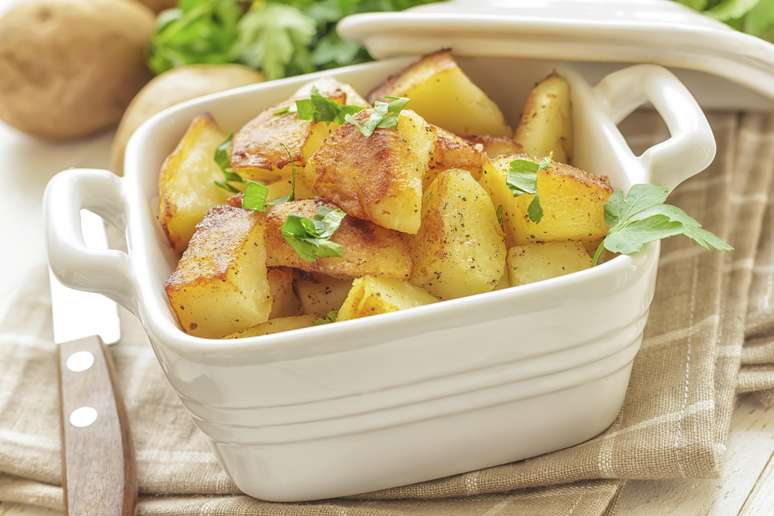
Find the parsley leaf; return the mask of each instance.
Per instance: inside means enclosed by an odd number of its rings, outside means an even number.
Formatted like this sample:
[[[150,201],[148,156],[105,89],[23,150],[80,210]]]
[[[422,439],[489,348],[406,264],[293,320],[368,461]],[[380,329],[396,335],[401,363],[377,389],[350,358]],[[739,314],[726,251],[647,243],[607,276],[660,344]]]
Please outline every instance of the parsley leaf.
[[[247,181],[245,189],[243,193],[242,202],[242,206],[243,208],[261,212],[265,211],[267,195],[268,195],[268,187],[264,184],[252,181]]]
[[[376,101],[374,107],[371,111],[370,116],[363,122],[357,119],[351,114],[347,114],[344,118],[345,123],[348,123],[357,127],[366,138],[370,137],[376,129],[383,128],[381,129],[394,128],[397,126],[399,113],[403,110],[410,100],[404,97],[396,97],[388,96],[384,98],[390,102]]]
[[[328,312],[322,317],[318,319],[313,322],[314,325],[320,325],[332,323],[337,321],[338,314],[338,310],[332,310]]]
[[[702,228],[701,224],[678,207],[664,203],[668,194],[668,190],[660,186],[649,184],[637,184],[632,187],[626,196],[618,189],[610,197],[605,207],[605,220],[609,227],[608,234],[598,247],[593,258],[593,264],[598,264],[604,250],[624,254],[636,254],[648,243],[673,236],[682,235],[687,236],[704,248],[730,252],[734,248],[712,233]]]
[[[220,181],[213,181],[217,186],[231,193],[239,193],[239,189],[230,184],[231,182],[242,183],[244,182],[240,175],[234,172],[230,164],[230,155],[229,151],[232,139],[232,135],[229,135],[227,139],[216,148],[213,158],[215,162],[221,170],[224,176],[224,180]]]
[[[346,104],[339,104],[329,98],[322,95],[316,87],[312,87],[310,98],[296,100],[294,106],[288,106],[278,109],[274,113],[275,116],[282,116],[295,113],[300,120],[307,120],[343,123],[346,116],[354,114],[364,109],[362,106]]]
[[[514,196],[518,196],[526,194],[533,194],[534,198],[528,207],[527,214],[531,221],[539,223],[543,216],[543,210],[537,192],[537,173],[541,170],[547,168],[551,162],[551,158],[547,156],[537,163],[526,159],[517,159],[510,162],[510,167],[506,179],[506,184]]]
[[[306,217],[291,214],[287,216],[282,226],[282,234],[285,239],[302,259],[306,261],[313,261],[317,258],[333,257],[342,256],[342,247],[329,239],[339,227],[346,214],[341,209],[331,209],[325,206],[320,206],[315,214],[311,219]]]

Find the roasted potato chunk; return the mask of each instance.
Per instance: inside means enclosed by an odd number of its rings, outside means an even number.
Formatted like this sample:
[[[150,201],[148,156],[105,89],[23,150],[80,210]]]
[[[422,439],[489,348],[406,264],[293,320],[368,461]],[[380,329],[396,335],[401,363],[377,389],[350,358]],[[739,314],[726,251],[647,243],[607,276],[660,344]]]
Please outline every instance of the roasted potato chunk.
[[[267,185],[268,190],[267,197],[267,201],[272,201],[290,194],[294,191],[294,200],[298,200],[307,199],[315,197],[313,190],[307,185],[300,167],[295,175],[295,190],[293,186],[293,176],[284,177]]]
[[[570,88],[566,81],[555,73],[538,83],[529,95],[523,109],[521,119],[514,135],[514,140],[526,154],[538,158],[552,154],[553,159],[565,163],[570,162],[573,142],[573,133]]]
[[[299,119],[295,113],[277,114],[282,108],[289,108],[295,104],[295,100],[308,97],[315,85],[321,94],[339,103],[366,105],[365,101],[349,86],[332,79],[326,78],[304,86],[289,99],[265,110],[239,130],[233,137],[231,153],[231,167],[243,177],[258,181],[275,181],[284,177],[289,177],[293,166],[302,168],[308,159],[320,146],[334,124]]]
[[[516,154],[524,152],[521,146],[509,137],[502,137],[486,135],[465,135],[464,139],[473,145],[481,145],[485,154],[490,157],[496,157],[503,154]]]
[[[422,225],[418,234],[412,238],[413,268],[410,283],[423,287],[431,294],[443,300],[490,291],[496,287],[504,273],[506,250],[502,233],[493,204],[486,192],[466,170],[449,170],[437,176],[423,195],[422,216]]]
[[[438,300],[424,290],[405,281],[389,278],[382,278],[367,276],[354,280],[352,287],[338,313],[337,320],[341,321],[396,311],[436,302]]]
[[[219,206],[211,209],[197,227],[188,247],[179,262],[176,269],[164,285],[169,302],[183,330],[192,335],[203,337],[217,338],[267,321],[272,308],[272,300],[265,262],[264,225],[256,212],[228,206]]]
[[[509,248],[507,261],[511,286],[517,286],[563,275],[582,270],[592,266],[592,260],[581,242],[561,242],[533,243]]]
[[[370,93],[367,99],[372,103],[387,96],[410,97],[409,107],[431,123],[458,134],[487,134],[499,136],[511,136],[512,132],[498,106],[477,86],[469,79],[458,65],[449,50],[442,50],[425,56],[385,82]]]
[[[335,278],[319,274],[309,274],[305,277],[297,279],[295,283],[296,292],[300,301],[302,308],[304,314],[325,314],[329,312],[340,308],[352,286],[352,280],[344,278]]]
[[[222,179],[222,173],[214,159],[215,150],[227,136],[208,113],[194,118],[183,137],[173,152],[167,157],[162,166],[159,178],[159,193],[160,199],[159,220],[174,250],[180,255],[185,249],[197,225],[211,207],[224,203],[230,194],[215,185],[213,181]]]
[[[429,168],[423,177],[423,187],[427,188],[438,173],[451,169],[460,169],[467,170],[477,181],[481,174],[484,155],[483,146],[470,143],[464,139],[436,126],[432,126],[435,136],[435,142],[430,157]]]
[[[228,335],[222,338],[227,339],[243,338],[259,336],[277,333],[313,326],[320,316],[312,314],[313,315],[304,315],[274,318],[257,325]]]
[[[269,317],[271,319],[299,315],[302,313],[301,308],[301,304],[294,288],[294,282],[296,275],[296,271],[289,268],[277,267],[268,269],[267,275],[272,301],[272,308]]]
[[[306,182],[322,198],[333,202],[350,215],[373,222],[383,227],[415,235],[419,228],[421,216],[422,178],[427,168],[435,138],[432,129],[420,116],[409,110],[403,110],[398,117],[397,127],[393,129],[377,129],[370,137],[365,137],[355,125],[344,124],[333,131],[321,147],[310,159],[305,169]],[[367,119],[370,113],[367,109],[355,116],[362,120]]]
[[[525,155],[503,155],[485,162],[481,183],[490,195],[496,207],[502,206],[501,210],[506,239],[509,246],[533,242],[574,240],[583,241],[600,239],[608,233],[604,218],[604,206],[613,190],[605,177],[597,176],[565,164],[554,161],[545,169],[539,171],[537,175],[537,190],[543,212],[543,218],[537,223],[529,219],[527,210],[534,196],[528,193],[514,197],[506,183],[510,163],[515,159],[525,159]]]
[[[407,241],[400,233],[383,228],[368,221],[346,216],[331,239],[343,247],[343,256],[304,261],[284,239],[281,229],[287,214],[292,214],[312,218],[319,207],[325,205],[334,210],[336,206],[322,201],[310,199],[283,203],[270,209],[264,216],[266,221],[266,233],[267,261],[268,266],[280,266],[291,267],[311,272],[317,272],[336,277],[357,277],[367,274],[407,279],[411,270],[411,260]]]

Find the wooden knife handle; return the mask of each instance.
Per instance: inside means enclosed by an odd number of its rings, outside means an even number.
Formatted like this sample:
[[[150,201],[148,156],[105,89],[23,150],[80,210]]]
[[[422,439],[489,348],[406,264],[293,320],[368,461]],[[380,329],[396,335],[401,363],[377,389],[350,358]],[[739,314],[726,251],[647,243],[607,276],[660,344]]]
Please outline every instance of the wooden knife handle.
[[[66,512],[69,516],[128,516],[134,514],[137,487],[133,448],[123,402],[116,388],[110,356],[100,337],[95,336],[59,344],[59,373],[61,408],[62,470]]]

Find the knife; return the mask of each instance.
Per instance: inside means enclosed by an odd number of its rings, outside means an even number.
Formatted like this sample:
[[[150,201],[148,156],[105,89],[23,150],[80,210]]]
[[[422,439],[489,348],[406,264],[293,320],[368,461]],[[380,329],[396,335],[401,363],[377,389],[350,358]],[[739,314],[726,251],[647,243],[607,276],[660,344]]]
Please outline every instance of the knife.
[[[65,496],[66,515],[77,516],[133,515],[137,490],[134,456],[124,405],[118,391],[111,358],[107,347],[120,339],[120,328],[116,303],[102,295],[74,290],[63,286],[49,269],[53,318],[54,340],[58,344],[59,354],[58,358],[61,414],[60,422],[62,443],[62,479]],[[103,220],[92,212],[82,211],[81,216],[84,241],[88,247],[106,249],[107,244]]]

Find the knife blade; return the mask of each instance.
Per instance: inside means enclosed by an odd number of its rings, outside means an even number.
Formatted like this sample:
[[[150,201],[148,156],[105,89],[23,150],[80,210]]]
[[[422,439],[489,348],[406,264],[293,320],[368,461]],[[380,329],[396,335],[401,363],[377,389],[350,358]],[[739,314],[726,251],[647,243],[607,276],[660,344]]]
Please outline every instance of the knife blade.
[[[133,450],[125,409],[115,379],[112,359],[106,345],[114,344],[120,337],[120,328],[116,303],[100,294],[77,291],[64,286],[49,268],[54,335],[59,351],[59,375],[61,416],[60,421],[62,444],[62,476],[67,514],[80,516],[131,515],[134,511],[137,489]],[[107,242],[103,220],[92,212],[82,211],[81,216],[83,238],[87,247],[107,249]]]

